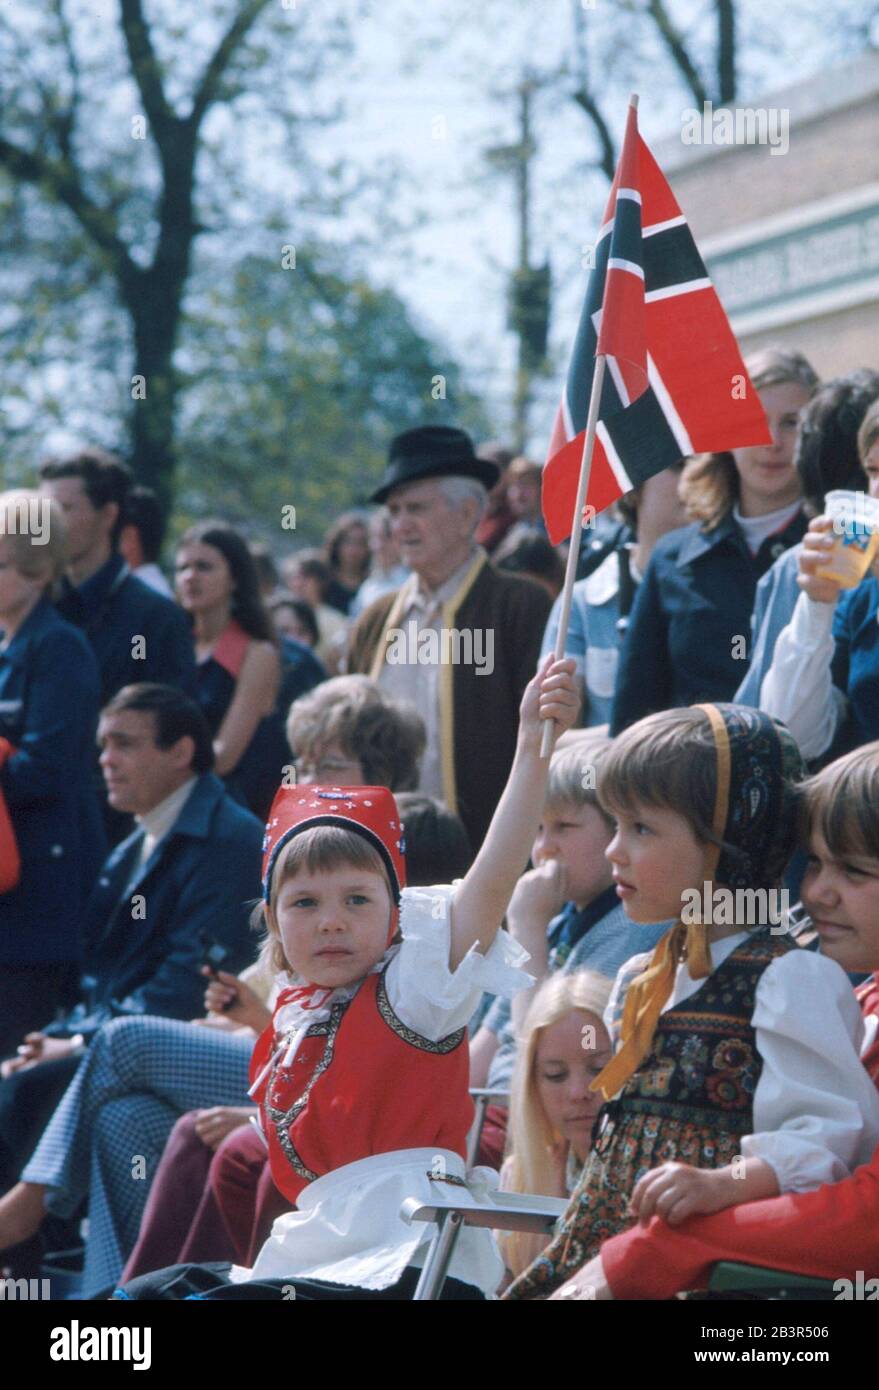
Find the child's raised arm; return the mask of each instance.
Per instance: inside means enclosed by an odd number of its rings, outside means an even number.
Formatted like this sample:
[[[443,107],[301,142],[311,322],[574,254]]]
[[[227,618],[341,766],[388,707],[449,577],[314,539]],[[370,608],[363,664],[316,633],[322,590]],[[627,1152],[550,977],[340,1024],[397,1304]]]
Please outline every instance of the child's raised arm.
[[[511,771],[479,853],[456,894],[452,913],[450,967],[453,971],[474,945],[483,953],[489,949],[502,922],[517,879],[525,867],[543,810],[549,762],[538,755],[545,718],[555,719],[558,734],[573,726],[580,705],[574,679],[575,662],[569,658],[558,661],[548,654],[539,671],[526,688],[521,703],[517,747]]]

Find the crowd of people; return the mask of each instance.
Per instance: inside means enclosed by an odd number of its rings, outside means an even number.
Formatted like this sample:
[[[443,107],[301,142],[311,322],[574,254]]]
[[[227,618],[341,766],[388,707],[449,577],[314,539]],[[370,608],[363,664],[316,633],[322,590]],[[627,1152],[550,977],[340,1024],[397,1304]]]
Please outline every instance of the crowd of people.
[[[841,536],[827,494],[879,497],[879,374],[865,368],[823,383],[801,353],[768,348],[747,361],[772,443],[687,460],[655,476],[584,530],[564,647],[557,649],[565,552],[550,545],[540,515],[540,466],[446,425],[398,434],[366,507],[340,515],[320,546],[278,554],[221,520],[188,528],[168,555],[161,506],[117,458],[92,448],[42,464],[36,489],[0,493],[0,1264],[15,1278],[56,1271],[54,1252],[78,1250],[67,1286],[88,1299],[412,1298],[431,1231],[400,1218],[404,1199],[470,1191],[465,1160],[476,1086],[496,1094],[479,1133],[478,1184],[565,1203],[552,1237],[463,1225],[442,1291],[443,1299],[663,1298],[706,1287],[714,1263],[731,1260],[831,1279],[879,1270],[879,560],[871,547],[861,580],[846,589],[827,567]],[[779,893],[805,910],[780,917],[769,906]],[[556,735],[550,759],[539,752],[547,719]]]

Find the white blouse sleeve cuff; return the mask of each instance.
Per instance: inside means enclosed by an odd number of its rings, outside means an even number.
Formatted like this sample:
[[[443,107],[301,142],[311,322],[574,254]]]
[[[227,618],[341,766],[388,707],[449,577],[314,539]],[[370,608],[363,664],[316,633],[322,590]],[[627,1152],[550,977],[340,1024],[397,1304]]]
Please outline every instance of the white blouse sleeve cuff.
[[[814,602],[804,593],[800,593],[790,623],[778,636],[771,664],[761,684],[759,699],[761,709],[784,722],[796,739],[805,759],[816,758],[829,747],[835,734],[840,714],[838,699],[834,697],[831,673],[831,661],[834,649],[833,635],[834,605]]]
[[[503,930],[498,931],[492,944],[484,954],[473,947],[452,973],[450,969],[450,916],[458,881],[452,884],[405,889],[401,905],[400,924],[403,942],[387,970],[386,985],[389,1001],[397,1016],[409,1027],[430,1041],[438,1041],[468,1024],[484,992],[507,997],[535,982],[522,968],[529,959],[528,953]]]
[[[753,1023],[763,1064],[754,1099],[754,1133],[742,1140],[742,1154],[762,1158],[774,1168],[782,1191],[806,1191],[840,1179],[869,1158],[879,1139],[879,1095],[857,1056],[864,1026],[849,979],[834,961],[798,947],[770,963],[757,986]]]

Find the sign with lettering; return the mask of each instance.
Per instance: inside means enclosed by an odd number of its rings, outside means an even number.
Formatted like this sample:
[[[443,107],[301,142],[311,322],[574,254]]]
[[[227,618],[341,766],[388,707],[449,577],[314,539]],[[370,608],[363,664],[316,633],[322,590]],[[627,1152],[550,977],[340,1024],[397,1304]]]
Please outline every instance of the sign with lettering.
[[[707,268],[734,327],[743,316],[779,309],[785,318],[797,317],[792,311],[801,300],[805,318],[816,296],[843,295],[848,302],[858,302],[858,285],[863,287],[865,301],[879,296],[875,282],[879,274],[879,194],[871,204],[840,211],[821,220],[772,233],[755,236],[752,241],[711,253],[710,243],[705,247]]]

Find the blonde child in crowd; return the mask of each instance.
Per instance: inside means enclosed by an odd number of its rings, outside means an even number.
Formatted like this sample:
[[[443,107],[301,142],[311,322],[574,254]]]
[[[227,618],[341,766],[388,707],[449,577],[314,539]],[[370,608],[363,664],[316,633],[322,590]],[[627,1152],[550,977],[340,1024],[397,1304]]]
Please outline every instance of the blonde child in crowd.
[[[591,1147],[592,1128],[601,1106],[601,1098],[589,1087],[611,1057],[610,1039],[602,1019],[613,982],[593,971],[557,974],[544,982],[533,995],[518,1040],[518,1053],[512,1081],[508,1149],[501,1176],[501,1187],[508,1191],[569,1198],[573,1191]],[[508,1270],[515,1278],[546,1247],[549,1238],[522,1232],[503,1233],[498,1239]]]

